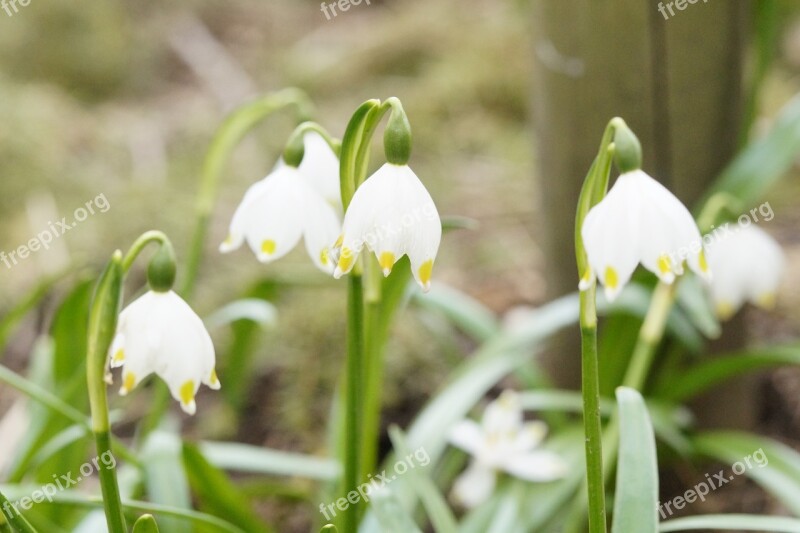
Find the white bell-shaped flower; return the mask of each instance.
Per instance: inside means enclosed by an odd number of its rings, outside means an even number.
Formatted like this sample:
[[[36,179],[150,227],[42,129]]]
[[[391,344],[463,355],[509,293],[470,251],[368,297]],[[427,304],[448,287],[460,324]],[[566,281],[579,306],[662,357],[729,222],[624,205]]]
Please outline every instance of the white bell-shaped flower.
[[[584,220],[581,233],[589,264],[589,271],[583,273],[580,285],[581,290],[588,288],[596,277],[603,284],[607,298],[612,301],[629,281],[638,263],[657,275],[661,281],[669,284],[684,271],[684,262],[695,272],[705,279],[710,279],[710,270],[703,251],[703,243],[695,221],[685,206],[666,188],[641,170],[635,170],[621,175],[603,200],[591,209]]]
[[[548,429],[542,421],[524,422],[519,396],[511,391],[505,391],[498,399],[487,406],[480,424],[469,419],[460,422],[450,431],[450,443],[472,455],[471,464],[454,482],[452,497],[467,508],[475,507],[488,499],[494,490],[497,472],[503,471],[521,479],[534,482],[547,482],[562,478],[566,473],[566,465],[560,456],[553,452],[537,449],[544,439]]]
[[[315,265],[326,273],[332,273],[334,265],[329,257],[330,245],[341,232],[340,216],[339,175],[338,159],[320,135],[310,131],[304,137],[305,154],[301,165],[296,168],[280,162],[267,177],[251,186],[246,192],[231,221],[228,238],[220,245],[220,252],[226,253],[238,248],[246,241],[261,262],[270,262],[287,255],[303,237],[307,251]]]
[[[785,267],[786,260],[780,245],[768,234],[754,225],[738,227],[712,240],[707,249],[709,267],[714,271],[714,277],[710,285],[710,294],[718,316],[722,319],[727,319],[734,315],[746,302],[765,308],[773,307]]]
[[[181,407],[187,414],[194,414],[196,410],[195,397],[201,383],[213,389],[219,389],[220,385],[215,369],[215,350],[209,334],[200,318],[185,301],[172,291],[164,292],[149,291],[133,302],[120,314],[116,334],[109,353],[109,363],[112,368],[123,367],[120,394],[125,395],[153,372],[166,382],[173,398],[180,402]]]
[[[388,276],[396,262],[404,255],[408,255],[414,277],[425,292],[430,288],[433,267],[441,240],[442,226],[438,211],[428,191],[412,170],[406,165],[386,163],[357,189],[345,214],[342,232],[334,246],[338,260],[334,275],[337,279],[350,271],[364,246],[375,254],[384,274]]]

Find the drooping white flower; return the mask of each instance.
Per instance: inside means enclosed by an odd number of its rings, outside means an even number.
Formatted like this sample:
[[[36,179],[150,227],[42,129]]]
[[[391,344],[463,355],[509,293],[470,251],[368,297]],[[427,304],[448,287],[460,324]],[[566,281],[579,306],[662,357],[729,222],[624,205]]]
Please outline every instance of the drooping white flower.
[[[547,482],[562,478],[566,473],[566,465],[559,455],[549,451],[537,450],[548,430],[543,421],[525,422],[519,396],[511,391],[505,391],[498,399],[488,405],[484,413],[481,424],[468,419],[460,422],[450,431],[450,443],[472,455],[470,466],[456,479],[453,488],[453,498],[466,507],[471,508],[485,502],[494,490],[497,472],[503,471],[521,479],[534,482]]]
[[[398,165],[387,163],[378,170],[357,189],[345,214],[342,232],[335,245],[338,262],[334,274],[337,279],[352,269],[359,254],[365,246],[376,255],[384,274],[388,276],[396,262],[404,255],[408,255],[414,277],[421,287],[427,291],[430,287],[432,271],[440,243],[442,232],[441,220],[437,209],[429,193],[417,176],[407,165]]]
[[[734,315],[746,302],[765,308],[773,307],[784,270],[786,261],[781,247],[769,234],[752,225],[737,228],[712,240],[707,250],[709,266],[714,271],[714,277],[710,285],[710,294],[718,316],[722,319],[727,319]]]
[[[215,390],[221,387],[215,371],[215,350],[211,339],[201,319],[184,300],[172,291],[164,292],[149,291],[133,302],[120,314],[116,334],[109,352],[109,363],[112,368],[123,367],[120,394],[125,395],[153,372],[166,382],[174,399],[180,402],[181,407],[187,414],[194,414],[196,410],[195,397],[201,383]]]
[[[306,249],[314,264],[326,273],[332,273],[334,265],[329,258],[329,246],[341,231],[340,217],[337,213],[340,208],[338,159],[318,133],[310,132],[304,136],[305,155],[300,166],[296,168],[280,162],[267,177],[251,186],[246,192],[231,221],[228,238],[220,245],[220,252],[226,253],[239,248],[245,240],[261,262],[270,262],[287,255],[303,237]]]
[[[603,200],[591,209],[584,221],[581,232],[589,263],[590,270],[583,273],[580,285],[581,290],[588,288],[596,277],[604,285],[606,297],[612,301],[628,282],[638,263],[657,275],[661,281],[669,284],[684,271],[684,262],[695,272],[705,279],[710,279],[710,270],[705,258],[701,236],[693,218],[684,205],[666,188],[641,170],[635,170],[621,175]]]

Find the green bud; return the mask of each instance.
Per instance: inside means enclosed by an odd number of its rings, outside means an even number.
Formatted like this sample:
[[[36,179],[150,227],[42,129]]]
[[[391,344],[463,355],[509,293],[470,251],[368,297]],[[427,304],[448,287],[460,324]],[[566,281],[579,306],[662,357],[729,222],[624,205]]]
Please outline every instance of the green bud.
[[[615,128],[614,138],[615,158],[615,162],[621,173],[629,172],[640,169],[642,165],[642,149],[639,140],[626,124],[622,123]]]
[[[161,245],[159,249],[149,263],[147,273],[147,279],[151,289],[157,292],[167,292],[173,288],[176,275],[176,260],[173,248],[169,241],[165,241]]]
[[[295,168],[299,167],[303,160],[304,156],[304,130],[298,127],[298,129],[292,135],[287,143],[283,153],[283,160],[287,165]]]
[[[410,124],[401,103],[395,99],[389,119],[384,134],[384,146],[386,159],[389,163],[397,165],[406,165],[410,157],[412,144],[412,137]]]
[[[159,529],[155,520],[153,516],[149,514],[145,514],[140,517],[135,523],[133,529],[133,533],[159,533]]]

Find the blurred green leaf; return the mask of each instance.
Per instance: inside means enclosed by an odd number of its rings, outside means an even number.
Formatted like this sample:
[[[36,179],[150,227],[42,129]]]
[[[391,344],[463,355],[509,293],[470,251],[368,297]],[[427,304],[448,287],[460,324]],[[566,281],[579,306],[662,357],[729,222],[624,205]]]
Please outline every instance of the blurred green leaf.
[[[692,440],[697,452],[730,465],[740,463],[743,467],[742,474],[748,476],[785,505],[795,516],[800,516],[800,454],[794,450],[773,440],[762,436],[730,431],[718,431],[700,434]],[[762,462],[756,457],[756,453],[764,455]]]
[[[404,509],[402,504],[389,487],[383,487],[371,494],[371,499],[370,504],[380,526],[378,530],[382,533],[422,533],[412,518]]]
[[[205,319],[205,323],[208,329],[211,330],[242,320],[250,321],[261,326],[269,325],[274,326],[277,322],[277,310],[274,305],[264,300],[255,298],[245,298],[230,303],[212,313]]]
[[[321,480],[328,480],[335,479],[339,474],[340,469],[337,461],[330,459],[274,450],[238,443],[202,442],[199,446],[200,451],[209,463],[221,469],[234,471],[285,476],[295,476]]]
[[[746,210],[755,207],[770,187],[789,171],[794,164],[800,151],[800,96],[796,96],[783,107],[771,129],[765,137],[756,140],[746,147],[723,172],[708,192],[704,200],[698,205],[702,206],[708,198],[718,193],[728,193],[734,195],[740,202],[739,209]]]
[[[619,407],[620,435],[616,489],[612,527],[612,533],[656,533],[658,529],[658,519],[657,514],[659,481],[655,439],[652,424],[643,398],[636,390],[621,386],[616,392]]]
[[[182,444],[180,438],[175,434],[162,429],[157,429],[150,434],[142,449],[141,458],[144,469],[146,490],[150,500],[174,508],[188,510],[192,508],[188,482],[182,459]],[[171,533],[188,533],[192,531],[186,521],[170,517],[159,520],[162,529]]]
[[[253,511],[247,500],[225,474],[210,464],[203,456],[196,446],[184,442],[183,449],[183,457],[189,481],[194,492],[203,505],[203,509],[217,516],[223,516],[230,522],[249,532],[256,533],[270,531]]]
[[[427,474],[420,471],[424,466],[412,464],[407,474],[410,484],[425,508],[435,531],[439,533],[454,533],[458,530],[456,520],[443,496]],[[415,457],[413,451],[408,446],[402,431],[396,426],[389,428],[389,434],[396,453],[399,457]]]
[[[800,520],[781,517],[738,514],[720,514],[716,515],[710,515],[672,519],[661,523],[659,531],[663,533],[668,533],[678,531],[701,530],[727,530],[785,533],[797,533],[800,529]]]
[[[681,369],[674,373],[660,376],[654,394],[660,398],[675,402],[682,402],[706,391],[727,380],[743,374],[777,366],[792,365],[800,365],[800,343],[782,346],[776,346],[753,349],[734,354],[714,356],[687,369]]]
[[[412,300],[419,307],[438,311],[443,314],[454,324],[477,341],[482,342],[486,341],[498,333],[500,329],[498,321],[494,313],[484,305],[468,295],[438,281],[426,295],[414,287],[412,294]]]

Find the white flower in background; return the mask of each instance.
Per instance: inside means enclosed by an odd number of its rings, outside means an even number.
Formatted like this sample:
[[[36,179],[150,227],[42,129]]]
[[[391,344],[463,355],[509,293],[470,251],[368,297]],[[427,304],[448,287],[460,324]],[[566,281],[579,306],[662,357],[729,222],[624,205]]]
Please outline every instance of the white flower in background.
[[[521,479],[534,482],[547,482],[562,478],[566,473],[566,465],[559,455],[552,452],[536,449],[542,442],[547,432],[547,427],[542,421],[524,422],[519,396],[511,391],[505,391],[498,399],[487,406],[480,424],[468,419],[456,424],[450,434],[450,442],[473,456],[470,465],[455,481],[452,494],[454,499],[467,508],[472,508],[487,500],[494,490],[497,472],[503,471]]]
[[[267,177],[251,186],[245,194],[231,221],[228,238],[220,245],[220,252],[226,253],[239,248],[245,240],[261,262],[270,262],[287,255],[303,237],[307,251],[315,265],[326,273],[332,273],[334,265],[329,256],[329,247],[341,230],[341,222],[336,210],[341,211],[339,195],[339,174],[338,159],[318,133],[310,132],[304,136],[305,155],[300,166],[295,168],[280,162]]]
[[[166,382],[174,399],[180,402],[181,407],[187,414],[194,414],[196,410],[195,397],[201,383],[215,390],[221,388],[215,369],[215,350],[211,339],[201,319],[184,300],[172,291],[164,292],[149,291],[133,302],[120,314],[116,334],[109,353],[109,361],[112,368],[123,367],[120,394],[124,396],[153,372]]]
[[[432,270],[441,240],[442,228],[440,216],[428,191],[412,170],[406,165],[395,165],[388,162],[378,170],[357,189],[345,215],[342,232],[335,245],[338,263],[333,276],[338,278],[350,271],[364,246],[374,252],[385,276],[390,273],[394,264],[404,255],[408,255],[414,277],[425,292],[430,288]]]
[[[704,254],[701,237],[695,221],[684,205],[666,188],[641,170],[635,170],[621,175],[603,200],[591,209],[584,221],[581,232],[589,263],[590,270],[583,273],[580,285],[581,290],[588,288],[596,277],[604,286],[606,296],[611,302],[628,282],[638,263],[657,275],[665,283],[671,284],[677,275],[684,273],[684,260],[691,269],[705,279],[710,279],[710,270]]]
[[[710,294],[718,316],[722,319],[727,319],[734,315],[747,301],[763,308],[770,308],[774,306],[778,289],[785,267],[785,256],[780,246],[772,237],[762,230],[753,226],[741,227],[713,242],[708,248],[708,262],[715,275],[710,285]]]

